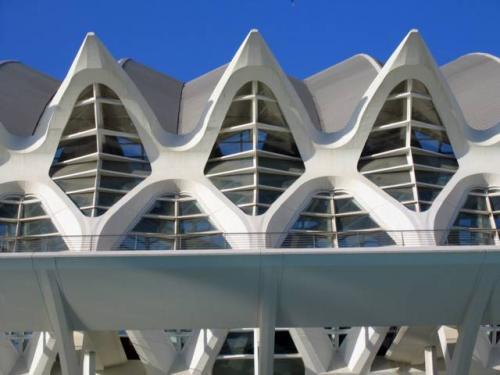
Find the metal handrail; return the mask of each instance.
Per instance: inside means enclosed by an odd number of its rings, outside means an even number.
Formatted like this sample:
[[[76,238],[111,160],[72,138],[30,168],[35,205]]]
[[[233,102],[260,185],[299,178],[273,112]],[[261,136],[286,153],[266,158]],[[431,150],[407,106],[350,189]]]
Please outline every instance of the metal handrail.
[[[469,246],[500,245],[497,232],[493,230],[474,229],[420,230],[409,230],[387,231],[375,229],[344,232],[293,232],[241,233],[217,233],[173,235],[149,234],[91,235],[55,235],[24,237],[18,237],[0,236],[0,252],[46,252],[70,250],[75,251],[88,251],[163,250],[241,249],[288,248],[368,248],[394,246],[417,247],[450,245]]]

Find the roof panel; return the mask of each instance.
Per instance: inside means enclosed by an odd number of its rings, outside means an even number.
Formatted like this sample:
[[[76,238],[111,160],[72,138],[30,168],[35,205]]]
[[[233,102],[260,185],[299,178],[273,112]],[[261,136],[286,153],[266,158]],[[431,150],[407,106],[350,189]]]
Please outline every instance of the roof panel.
[[[449,63],[442,67],[442,71],[447,79],[451,89],[457,100],[469,125],[475,129],[480,130],[484,130],[492,127],[496,125],[500,122],[500,61],[495,57],[487,54],[475,53],[460,57],[456,60]]]
[[[59,87],[60,82],[21,63],[17,62],[5,62],[0,64],[0,121],[6,128],[11,133],[18,136],[28,136],[32,135],[43,112],[48,103]]]

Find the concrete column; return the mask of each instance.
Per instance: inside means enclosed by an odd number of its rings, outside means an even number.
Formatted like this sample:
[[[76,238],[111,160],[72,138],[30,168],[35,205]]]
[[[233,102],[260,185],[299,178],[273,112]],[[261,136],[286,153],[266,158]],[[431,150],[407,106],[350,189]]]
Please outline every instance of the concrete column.
[[[50,270],[43,270],[39,272],[39,280],[47,311],[48,316],[51,324],[61,365],[61,370],[63,375],[70,375],[79,374],[81,371],[78,361],[73,339],[73,332],[70,326],[64,306],[61,294],[54,271]]]
[[[29,375],[49,375],[57,355],[56,344],[54,337],[48,332],[36,332],[32,337],[24,354],[25,360]]]
[[[437,360],[436,347],[434,346],[429,346],[424,349],[425,368],[425,374],[428,375],[437,375]]]
[[[255,369],[257,375],[265,375],[274,373],[274,351],[277,305],[279,284],[281,277],[281,256],[263,256],[260,277],[259,325],[255,351],[256,364]]]
[[[87,351],[84,355],[83,362],[83,375],[95,375],[96,373],[96,359],[95,352],[91,351]]]

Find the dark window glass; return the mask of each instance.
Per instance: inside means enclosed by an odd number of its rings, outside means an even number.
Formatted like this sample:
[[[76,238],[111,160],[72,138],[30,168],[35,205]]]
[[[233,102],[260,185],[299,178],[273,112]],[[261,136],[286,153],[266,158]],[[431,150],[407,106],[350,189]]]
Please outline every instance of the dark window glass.
[[[451,179],[452,175],[451,173],[440,172],[436,172],[424,171],[416,170],[415,173],[417,182],[422,182],[430,184],[439,185],[443,186]]]
[[[286,188],[290,186],[297,178],[296,176],[285,175],[273,174],[259,173],[259,184],[262,185],[275,187],[282,188]]]
[[[330,199],[323,199],[313,198],[310,203],[305,210],[307,212],[331,214],[332,212],[331,206],[332,207]]]
[[[406,133],[405,128],[397,128],[395,129],[391,129],[380,131],[373,132],[370,134],[361,156],[366,156],[400,148],[405,147],[406,143]]]
[[[275,343],[274,354],[294,354],[298,353],[297,349],[289,332],[290,331],[275,331]]]
[[[136,226],[134,227],[133,232],[153,233],[174,234],[175,222],[172,220],[162,220],[146,218],[142,218]]]
[[[25,204],[23,205],[22,216],[22,217],[27,218],[31,217],[44,216],[46,215],[44,211],[40,202],[34,202],[36,203]]]
[[[340,213],[353,212],[360,211],[361,209],[358,204],[357,204],[353,198],[347,198],[345,199],[338,199],[334,200],[335,207],[335,211],[336,213]]]
[[[258,193],[258,203],[269,204],[271,204],[275,202],[282,193],[281,191],[277,191],[260,189]]]
[[[491,224],[490,220],[489,215],[474,214],[462,212],[460,212],[457,217],[455,221],[454,226],[460,227],[477,228],[491,229]]]
[[[493,212],[494,211],[500,211],[500,196],[491,196],[490,199],[491,204]]]
[[[66,126],[64,130],[63,135],[64,136],[96,128],[95,119],[94,106],[92,103],[85,105],[79,106],[74,108]]]
[[[286,132],[276,132],[260,130],[258,132],[258,138],[257,149],[261,150],[289,156],[300,157],[299,152],[293,138],[291,134]]]
[[[247,190],[243,191],[238,191],[226,192],[225,194],[233,203],[238,204],[252,203],[253,201],[254,194],[253,190]]]
[[[99,192],[98,197],[98,205],[100,206],[109,207],[116,203],[117,201],[123,197],[123,194],[115,193]]]
[[[178,249],[219,249],[230,248],[230,247],[222,235],[218,234],[212,235],[198,236],[188,237],[184,237],[178,238],[179,245]]]
[[[379,186],[388,186],[406,183],[412,182],[411,181],[410,171],[402,171],[400,172],[391,172],[373,173],[366,175],[367,178]]]
[[[388,189],[385,189],[386,192],[397,200],[401,202],[401,201],[405,201],[414,200],[413,192],[413,188],[392,188]]]
[[[60,142],[56,156],[55,163],[71,159],[90,154],[98,152],[97,151],[96,139],[95,135],[90,135],[92,136],[83,137],[76,139],[65,140]]]
[[[413,152],[413,160],[415,164],[417,164],[441,168],[456,169],[458,165],[457,161],[454,159],[432,156],[418,154],[417,152]]]
[[[178,206],[179,204],[179,211],[178,215],[183,216],[183,215],[187,215],[200,214],[201,212],[197,202],[195,200],[191,200],[189,201],[179,201]]]
[[[212,374],[215,375],[254,375],[254,359],[217,359],[215,362]]]
[[[418,93],[424,95],[429,95],[429,93],[427,89],[423,83],[421,81],[417,80],[413,80],[412,83],[412,90],[410,90],[414,93]]]
[[[102,160],[102,170],[106,170],[125,173],[136,174],[142,175],[147,174],[151,171],[151,167],[149,163],[130,161],[125,162],[121,161]]]
[[[305,230],[326,231],[332,231],[332,219],[325,217],[312,217],[314,216],[301,215],[298,219],[293,226],[293,229],[300,230]]]
[[[341,232],[342,231],[347,231],[367,229],[376,228],[377,226],[375,222],[367,215],[357,215],[353,216],[349,216],[337,217],[336,220],[337,227],[337,231]]]
[[[111,89],[105,85],[101,84],[98,85],[99,97],[113,99],[119,99],[118,95]]]
[[[223,133],[218,137],[216,145],[212,152],[211,157],[217,157],[224,156],[246,151],[252,150],[253,147],[252,132],[251,130],[245,130],[240,132],[234,133]]]
[[[406,99],[395,99],[386,101],[381,110],[375,122],[374,126],[379,126],[387,124],[394,123],[406,120],[406,106],[407,104]]]
[[[254,347],[253,332],[229,332],[223,345],[220,352],[220,355],[238,355],[247,354],[251,355],[254,354]]]
[[[265,101],[263,100],[258,100],[258,122],[266,124],[281,126],[286,126],[286,122],[279,106],[276,102]]]
[[[137,131],[125,108],[121,105],[115,105],[104,103],[101,104],[103,119],[103,128],[105,129],[133,134],[137,134]]]
[[[222,125],[222,127],[228,127],[250,123],[252,122],[252,100],[241,100],[239,101],[232,102],[227,113]]]
[[[16,219],[18,215],[19,204],[1,203],[0,204],[0,217],[3,218],[9,218]]]
[[[220,176],[212,177],[211,180],[217,188],[221,189],[225,189],[239,187],[244,186],[253,185],[254,181],[254,174],[234,174],[236,175],[224,176]]]
[[[20,228],[19,235],[27,236],[34,235],[46,234],[51,233],[56,233],[57,231],[50,219],[42,219],[40,220],[36,220],[23,222],[20,224]]]
[[[133,158],[147,160],[147,156],[143,147],[141,143],[137,141],[125,137],[115,136],[105,136],[103,148],[104,153]]]
[[[258,162],[259,166],[269,168],[291,172],[304,172],[304,165],[302,161],[286,160],[259,156]]]
[[[431,188],[423,187],[419,186],[417,190],[418,190],[418,192],[419,200],[431,202],[435,201],[434,200],[440,192],[440,190]]]
[[[210,231],[214,229],[210,222],[209,222],[207,218],[196,218],[192,219],[185,219],[179,220],[179,233],[192,233]]]
[[[206,174],[216,173],[230,171],[238,169],[253,167],[253,158],[246,158],[244,159],[232,160],[228,160],[212,162],[207,163],[205,170]]]
[[[432,102],[433,101],[417,98],[412,98],[412,119],[418,121],[430,124],[441,125],[441,120]]]
[[[104,175],[100,177],[100,187],[118,190],[124,190],[129,191],[143,180],[140,178],[121,177],[109,176]]]
[[[468,195],[468,196],[463,206],[463,208],[467,209],[485,211],[487,210],[486,197],[482,196],[478,196]]]
[[[408,160],[405,154],[400,156],[397,156],[381,158],[374,159],[368,160],[360,160],[358,164],[359,171],[363,172],[368,171],[397,166],[404,165],[408,164]]]
[[[168,216],[174,216],[175,214],[175,203],[171,201],[164,201],[156,200],[152,207],[150,211],[151,214],[161,215]]]
[[[412,146],[426,150],[444,154],[447,155],[454,155],[450,142],[445,132],[420,128],[413,127],[411,131],[412,132],[411,141]]]

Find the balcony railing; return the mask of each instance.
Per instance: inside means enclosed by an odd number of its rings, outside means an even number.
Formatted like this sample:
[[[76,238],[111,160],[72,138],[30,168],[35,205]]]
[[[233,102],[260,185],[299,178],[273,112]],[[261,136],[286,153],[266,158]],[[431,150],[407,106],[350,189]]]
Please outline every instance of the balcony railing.
[[[370,248],[400,246],[411,247],[444,246],[448,245],[469,246],[500,245],[497,232],[490,230],[451,229],[453,230],[416,230],[384,231],[380,230],[340,232],[336,233],[328,232],[300,233],[296,232],[270,233],[214,233],[190,235],[160,236],[156,234],[97,235],[81,236],[61,236],[57,235],[29,237],[0,237],[0,252],[47,252],[71,250],[76,251],[123,251],[146,250],[195,250],[212,249],[255,250],[267,248],[287,248],[291,249],[308,248]]]

